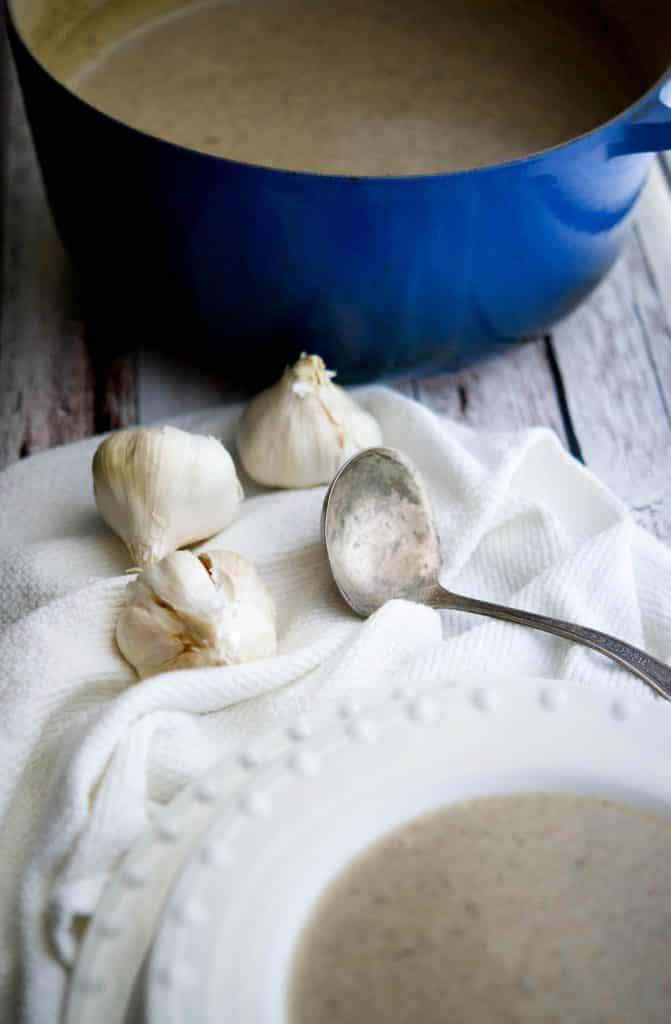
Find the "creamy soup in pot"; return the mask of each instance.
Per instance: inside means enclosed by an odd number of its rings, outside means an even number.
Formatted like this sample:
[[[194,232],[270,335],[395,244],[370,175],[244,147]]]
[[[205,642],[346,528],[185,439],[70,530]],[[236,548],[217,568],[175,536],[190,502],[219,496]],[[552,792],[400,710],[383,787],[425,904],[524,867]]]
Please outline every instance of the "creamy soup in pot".
[[[671,822],[623,804],[559,794],[525,794],[481,799],[442,809],[394,831],[357,857],[325,891],[300,937],[290,979],[287,1024],[565,1024],[667,1024],[671,1019]]]
[[[454,171],[513,159],[559,144],[608,120],[640,96],[647,86],[625,32],[584,2],[540,3],[536,0],[235,0],[185,5],[157,15],[158,0],[111,1],[92,8],[73,30],[43,46],[46,63],[88,102],[126,123],[181,145],[247,162],[282,168],[355,175],[402,175]]]

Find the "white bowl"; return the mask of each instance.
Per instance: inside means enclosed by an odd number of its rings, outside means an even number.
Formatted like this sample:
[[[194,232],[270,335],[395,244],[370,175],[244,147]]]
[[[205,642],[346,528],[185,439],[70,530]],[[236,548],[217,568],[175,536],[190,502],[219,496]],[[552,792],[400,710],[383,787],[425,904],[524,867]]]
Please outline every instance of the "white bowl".
[[[219,1024],[223,1020],[244,1024],[285,1024],[288,975],[297,938],[321,891],[355,854],[398,824],[437,807],[481,795],[528,791],[564,791],[625,801],[671,817],[671,767],[668,754],[671,731],[671,705],[660,700],[620,698],[607,691],[523,678],[458,687],[442,682],[417,695],[398,691],[374,708],[343,707],[323,720],[295,722],[287,732],[271,734],[237,760],[228,760],[180,797],[131,853],[104,896],[78,963],[66,1018],[69,1024],[146,1021],[150,1024]],[[138,971],[147,952],[146,971]],[[178,879],[164,899],[176,872]]]

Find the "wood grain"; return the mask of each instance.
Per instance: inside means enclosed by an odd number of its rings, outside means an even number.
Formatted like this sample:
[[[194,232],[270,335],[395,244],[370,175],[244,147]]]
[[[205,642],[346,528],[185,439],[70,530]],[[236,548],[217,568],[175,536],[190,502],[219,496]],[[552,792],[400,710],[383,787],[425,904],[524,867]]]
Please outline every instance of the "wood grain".
[[[4,268],[5,216],[6,197],[8,196],[7,185],[7,147],[9,136],[9,91],[10,87],[8,42],[6,31],[6,16],[4,4],[0,4],[0,302],[4,294]],[[2,308],[0,304],[0,317],[2,312]]]
[[[417,397],[431,408],[452,418],[474,426],[496,431],[514,430],[542,424],[553,428],[566,444],[567,433],[549,355],[547,338],[529,342],[481,365],[467,369],[457,374],[445,375],[418,382],[416,386]]]
[[[4,226],[2,320],[0,327],[0,463],[5,463],[32,452],[91,433],[94,424],[92,370],[79,317],[70,271],[47,209],[19,94],[12,76],[9,81],[8,112],[9,145],[6,152],[5,174],[7,183],[3,206]]]
[[[661,537],[671,537],[671,419],[669,413],[669,382],[671,329],[654,277],[650,274],[640,234],[633,233],[618,264],[591,299],[554,331],[557,357],[564,379],[571,383],[567,399],[587,465],[631,507],[638,521]]]
[[[671,349],[668,332],[671,321],[671,168],[668,180],[663,172],[662,166],[659,162],[654,166],[647,189],[639,205],[637,221],[637,229],[640,251],[640,282],[642,286],[640,300],[646,309],[646,321],[650,325],[649,346],[658,381],[667,408],[671,408]]]
[[[136,421],[137,407],[133,359],[108,361],[90,349],[81,317],[73,275],[49,213],[16,79],[3,45],[6,117],[3,169],[4,182],[1,220],[3,229],[0,318],[0,466],[43,449]]]

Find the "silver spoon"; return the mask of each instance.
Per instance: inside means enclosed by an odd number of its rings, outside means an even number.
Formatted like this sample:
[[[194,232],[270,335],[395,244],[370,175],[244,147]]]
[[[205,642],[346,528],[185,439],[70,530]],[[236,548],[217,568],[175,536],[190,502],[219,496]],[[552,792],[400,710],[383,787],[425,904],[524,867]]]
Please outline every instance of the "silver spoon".
[[[638,648],[598,631],[545,616],[458,595],[443,588],[438,582],[442,561],[439,540],[428,493],[412,462],[394,448],[370,448],[356,455],[342,467],[332,482],[324,500],[322,519],[322,532],[333,577],[343,598],[357,614],[366,618],[391,598],[404,598],[437,608],[454,609],[492,617],[535,628],[590,647],[627,668],[667,699],[671,699],[671,668]]]

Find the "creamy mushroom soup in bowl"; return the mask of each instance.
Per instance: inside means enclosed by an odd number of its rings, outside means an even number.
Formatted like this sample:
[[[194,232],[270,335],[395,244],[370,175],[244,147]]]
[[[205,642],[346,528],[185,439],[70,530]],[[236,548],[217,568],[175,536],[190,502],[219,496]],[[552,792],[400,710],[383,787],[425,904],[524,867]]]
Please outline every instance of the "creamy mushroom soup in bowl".
[[[618,1021],[663,1024],[671,1019],[671,822],[620,803],[564,794],[530,793],[479,799],[440,810],[401,827],[358,856],[329,886],[309,919],[299,943],[289,989],[288,1024],[487,1024],[492,1021],[536,1022],[567,1021],[577,1024]]]
[[[663,1024],[671,1012],[671,774],[667,763],[671,707],[625,679],[609,687],[534,679],[485,677],[475,672],[457,682],[445,679],[419,687],[400,679],[390,693],[367,700],[366,687],[357,683],[358,698],[321,712],[316,707],[281,723],[249,750],[227,757],[164,811],[173,834],[190,839],[188,853],[145,835],[105,894],[96,915],[103,921],[123,903],[155,904],[154,919],[144,917],[143,946],[130,919],[113,944],[103,940],[94,920],[76,968],[67,1024],[94,1024],[114,985],[98,997],[83,994],[77,980],[124,971],[121,991],[135,978],[144,1011],[137,1022],[118,1007],[109,1024],[209,1024],[228,1019],[240,1024],[478,1024],[485,1021]],[[123,879],[144,871],[145,889],[131,892]]]

